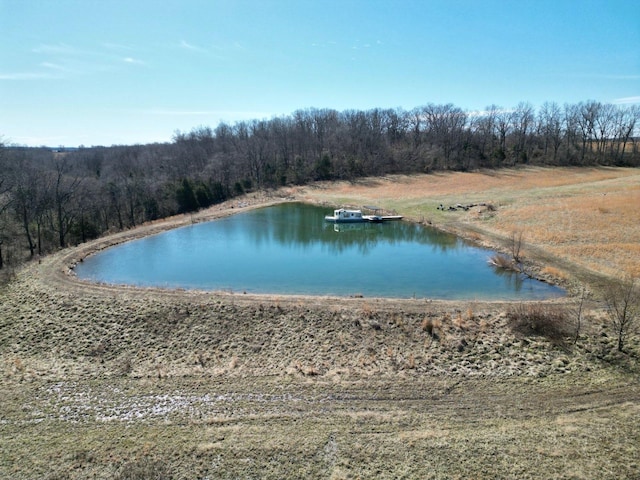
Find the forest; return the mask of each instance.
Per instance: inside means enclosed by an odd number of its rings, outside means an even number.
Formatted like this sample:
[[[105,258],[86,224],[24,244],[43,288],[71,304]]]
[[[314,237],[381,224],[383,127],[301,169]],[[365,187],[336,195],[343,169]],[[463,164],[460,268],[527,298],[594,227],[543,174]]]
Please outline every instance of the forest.
[[[219,124],[214,128],[200,125],[189,132],[176,132],[170,143],[81,147],[76,149],[19,147],[8,142],[0,145],[0,269],[8,270],[29,259],[112,232],[131,228],[149,221],[204,208],[250,191],[324,180],[352,180],[367,176],[424,173],[447,170],[464,171],[482,168],[494,169],[522,165],[568,166],[614,165],[640,167],[640,105],[617,105],[588,101],[575,104],[545,103],[537,109],[525,101],[508,110],[494,105],[481,112],[469,112],[450,104],[429,104],[409,110],[397,109],[348,110],[304,109],[283,117]]]

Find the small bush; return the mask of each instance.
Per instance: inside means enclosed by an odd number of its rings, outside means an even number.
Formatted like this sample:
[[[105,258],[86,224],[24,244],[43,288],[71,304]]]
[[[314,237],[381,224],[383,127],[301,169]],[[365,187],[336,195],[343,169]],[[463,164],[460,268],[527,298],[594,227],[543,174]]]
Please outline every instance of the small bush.
[[[422,330],[426,332],[427,332],[430,336],[433,331],[433,322],[430,317],[425,317],[422,322],[421,325]]]
[[[497,254],[490,257],[488,261],[490,265],[494,266],[494,267],[506,270],[515,270],[515,264],[512,259],[511,259],[505,255],[501,254]]]
[[[452,322],[455,327],[460,330],[465,330],[466,328],[466,321],[463,317],[462,313],[460,311],[457,316],[454,318]]]
[[[518,304],[510,309],[507,313],[510,327],[513,331],[526,336],[541,336],[546,338],[556,344],[563,344],[566,338],[570,336],[573,332],[566,309],[558,306],[541,304]]]
[[[433,319],[429,317],[425,317],[422,322],[421,325],[422,330],[426,332],[433,340],[437,340],[441,337],[438,333],[442,326],[441,320],[437,319]]]

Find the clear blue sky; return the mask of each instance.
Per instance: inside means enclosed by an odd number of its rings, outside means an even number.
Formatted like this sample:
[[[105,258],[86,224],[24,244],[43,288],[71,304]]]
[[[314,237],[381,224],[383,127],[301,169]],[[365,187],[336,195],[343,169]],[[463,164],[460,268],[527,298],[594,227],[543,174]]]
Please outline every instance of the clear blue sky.
[[[127,144],[170,141],[175,131],[252,119],[267,119],[310,107],[342,110],[401,107],[407,110],[429,103],[451,103],[468,111],[482,110],[491,103],[508,109],[525,100],[537,107],[546,101],[569,103],[590,100],[623,104],[640,102],[640,0],[123,0],[0,0],[0,137],[5,143],[58,146]]]

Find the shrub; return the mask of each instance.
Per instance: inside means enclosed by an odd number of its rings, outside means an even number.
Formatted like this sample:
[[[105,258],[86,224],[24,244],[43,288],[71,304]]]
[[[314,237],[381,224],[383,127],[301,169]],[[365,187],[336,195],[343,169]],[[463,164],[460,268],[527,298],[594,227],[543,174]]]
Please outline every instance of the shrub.
[[[370,319],[374,318],[375,314],[375,312],[373,308],[367,303],[365,303],[362,308],[362,312],[364,317],[368,319]]]
[[[441,337],[438,333],[442,326],[441,320],[437,319],[433,319],[429,317],[425,317],[422,322],[421,326],[422,330],[426,332],[433,340],[437,340]]]
[[[515,263],[510,258],[505,255],[501,254],[496,254],[491,256],[488,261],[490,265],[494,266],[494,267],[506,270],[515,270]]]
[[[422,330],[426,332],[430,335],[432,335],[433,331],[433,327],[434,327],[432,319],[428,317],[425,317],[422,322],[421,326]]]
[[[568,314],[565,308],[558,306],[536,303],[532,304],[518,304],[509,309],[507,314],[510,327],[513,331],[526,336],[541,336],[546,338],[555,344],[563,344],[565,339],[573,333]]]

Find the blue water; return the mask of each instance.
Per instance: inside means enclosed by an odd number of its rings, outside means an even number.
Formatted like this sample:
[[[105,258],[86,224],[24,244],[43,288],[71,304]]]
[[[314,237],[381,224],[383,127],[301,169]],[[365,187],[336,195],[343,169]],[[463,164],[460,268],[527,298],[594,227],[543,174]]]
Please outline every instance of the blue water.
[[[494,269],[486,261],[494,252],[472,246],[454,236],[429,228],[403,221],[378,224],[359,224],[337,225],[324,222],[324,216],[333,209],[293,203],[244,212],[230,217],[177,229],[112,247],[87,258],[75,268],[78,277],[106,283],[256,293],[332,295],[345,296],[355,295],[404,298],[473,299],[542,299],[561,296],[565,293],[559,288],[515,274]]]

